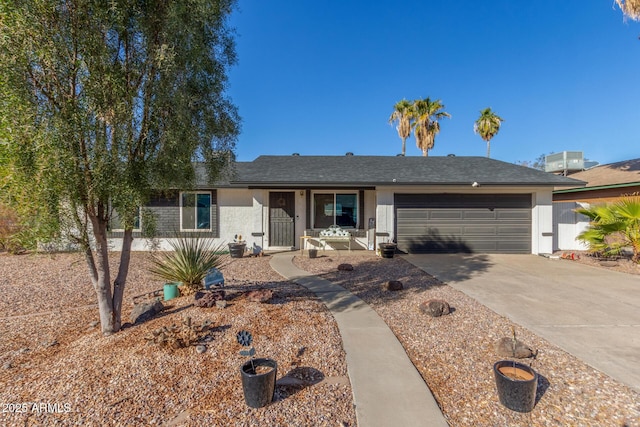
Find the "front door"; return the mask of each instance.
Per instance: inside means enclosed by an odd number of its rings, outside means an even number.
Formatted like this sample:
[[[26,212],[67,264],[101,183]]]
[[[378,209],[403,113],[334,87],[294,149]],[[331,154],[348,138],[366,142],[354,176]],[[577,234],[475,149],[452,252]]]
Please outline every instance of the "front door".
[[[269,246],[274,247],[295,247],[295,192],[270,192],[269,201],[269,222],[270,226],[269,241]]]

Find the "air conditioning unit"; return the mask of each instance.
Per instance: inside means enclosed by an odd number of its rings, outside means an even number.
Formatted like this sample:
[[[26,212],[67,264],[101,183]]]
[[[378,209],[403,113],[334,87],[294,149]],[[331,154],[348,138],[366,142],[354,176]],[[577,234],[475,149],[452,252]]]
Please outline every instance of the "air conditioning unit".
[[[566,173],[584,170],[585,166],[583,151],[564,151],[560,153],[556,153],[545,156],[545,171],[552,173]]]

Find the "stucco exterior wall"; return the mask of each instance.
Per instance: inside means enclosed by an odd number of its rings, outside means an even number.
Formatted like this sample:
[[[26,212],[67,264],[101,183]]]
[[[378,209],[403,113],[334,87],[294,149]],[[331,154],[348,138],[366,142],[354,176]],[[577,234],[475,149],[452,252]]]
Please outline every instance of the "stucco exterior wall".
[[[532,194],[532,254],[551,253],[554,249],[554,228],[551,188],[511,187],[500,188],[461,186],[415,186],[415,187],[391,185],[364,191],[364,237],[358,237],[352,244],[352,248],[369,249],[368,226],[369,218],[375,218],[375,243],[394,240],[394,193],[464,193],[475,192],[480,194],[521,193]],[[217,243],[225,243],[233,241],[235,235],[241,235],[249,250],[292,249],[271,247],[269,243],[269,189],[236,189],[224,188],[217,190],[217,212],[219,237],[211,240]],[[293,191],[295,196],[295,248],[300,248],[300,238],[308,227],[306,223],[306,190],[277,189],[280,191]],[[149,242],[144,239],[134,239],[132,250],[148,250]],[[113,250],[121,249],[121,239],[111,239]],[[170,250],[166,240],[158,239],[159,249]]]

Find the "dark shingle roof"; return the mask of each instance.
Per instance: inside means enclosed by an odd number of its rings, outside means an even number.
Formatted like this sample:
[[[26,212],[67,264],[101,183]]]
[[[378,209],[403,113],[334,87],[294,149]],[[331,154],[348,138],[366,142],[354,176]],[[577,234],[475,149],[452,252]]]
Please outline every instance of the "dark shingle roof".
[[[296,187],[404,185],[469,185],[475,181],[482,185],[515,186],[581,186],[583,182],[529,168],[484,157],[413,157],[391,156],[261,156],[252,162],[237,162],[235,175],[229,182],[230,186],[253,187]]]

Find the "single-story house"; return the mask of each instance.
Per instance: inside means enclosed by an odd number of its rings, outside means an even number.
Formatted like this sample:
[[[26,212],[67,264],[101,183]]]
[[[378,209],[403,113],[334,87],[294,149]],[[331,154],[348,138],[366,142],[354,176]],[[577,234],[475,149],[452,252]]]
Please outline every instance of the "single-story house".
[[[230,242],[240,235],[254,251],[267,250],[299,249],[302,245],[318,243],[302,236],[317,236],[319,231],[335,224],[352,233],[352,248],[374,250],[380,242],[396,242],[400,251],[410,252],[551,253],[553,244],[552,189],[582,185],[580,181],[484,157],[436,157],[362,156],[349,153],[344,156],[261,156],[250,162],[235,162],[232,178],[209,187],[201,181],[194,190],[166,192],[151,200],[147,209],[153,212],[161,247],[168,248],[162,241],[171,237],[176,230],[193,232],[220,242]],[[110,236],[115,250],[121,243],[122,233],[112,229]],[[135,239],[133,249],[145,250],[145,239]]]
[[[640,195],[640,159],[633,159],[609,164],[601,165],[569,175],[570,177],[585,182],[584,186],[557,188],[553,193],[554,229],[554,250],[582,250],[587,248],[584,244],[576,240],[577,236],[589,226],[589,220],[586,216],[575,213],[575,209],[579,207],[587,207],[591,205],[616,201],[622,196],[636,193]]]

